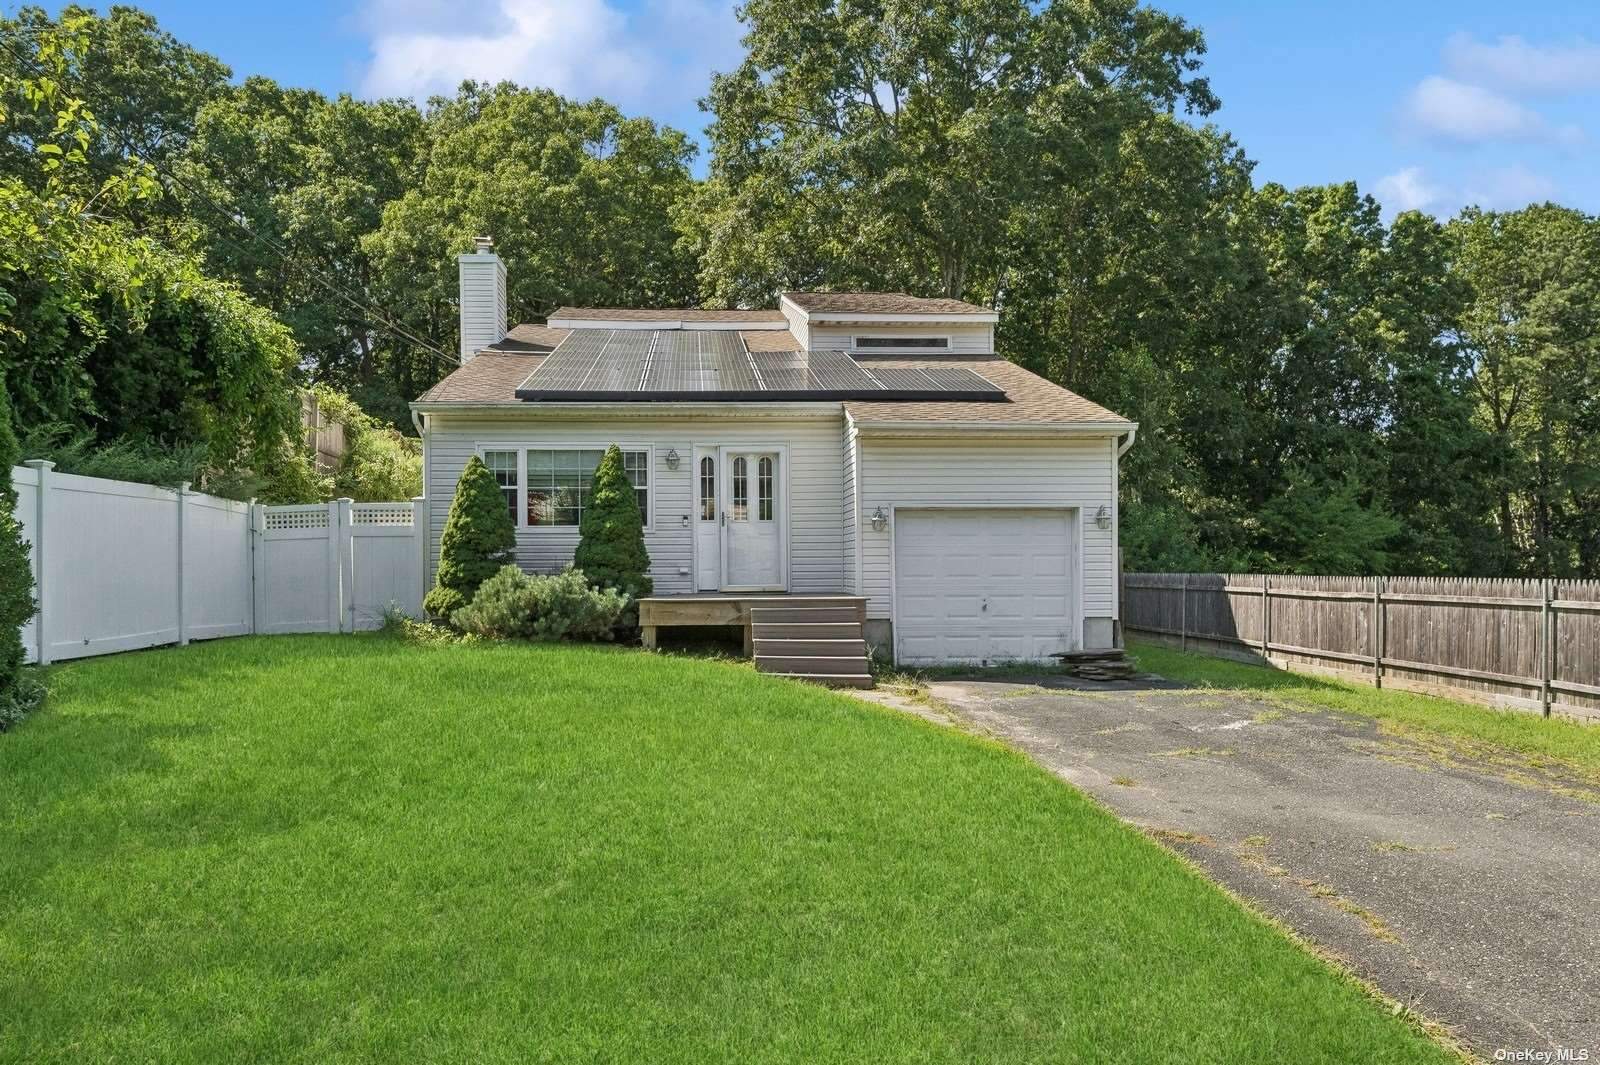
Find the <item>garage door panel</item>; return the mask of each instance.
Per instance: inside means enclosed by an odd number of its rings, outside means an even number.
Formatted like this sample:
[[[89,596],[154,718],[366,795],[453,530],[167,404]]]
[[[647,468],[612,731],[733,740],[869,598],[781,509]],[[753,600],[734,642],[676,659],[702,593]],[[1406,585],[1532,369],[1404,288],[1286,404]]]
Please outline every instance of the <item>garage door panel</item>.
[[[900,661],[909,664],[1039,659],[1073,647],[1076,637],[1074,580],[1076,565],[1069,512],[1062,510],[904,510],[897,513],[895,555],[897,644]]]

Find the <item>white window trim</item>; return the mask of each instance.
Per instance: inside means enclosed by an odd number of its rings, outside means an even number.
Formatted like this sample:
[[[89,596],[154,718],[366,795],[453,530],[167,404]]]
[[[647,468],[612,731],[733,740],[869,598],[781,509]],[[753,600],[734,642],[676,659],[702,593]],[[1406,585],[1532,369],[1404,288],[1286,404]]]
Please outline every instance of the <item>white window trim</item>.
[[[911,339],[905,332],[883,332],[853,333],[851,339],[851,351],[869,354],[902,354],[947,355],[954,351],[954,335],[938,334],[916,337],[919,340],[941,340],[945,342],[942,348],[922,346],[896,346],[892,347],[874,346],[862,349],[859,342],[863,339]]]
[[[475,444],[475,452],[481,460],[485,452],[500,451],[514,451],[517,455],[517,496],[518,506],[515,527],[518,533],[544,537],[576,536],[580,526],[559,526],[555,525],[535,526],[527,524],[527,451],[534,450],[567,451],[606,450],[612,443],[595,444],[588,442],[501,442],[491,441]],[[614,445],[625,452],[644,452],[647,456],[646,468],[649,474],[649,483],[647,487],[647,512],[644,516],[644,533],[654,532],[654,515],[657,503],[658,474],[656,467],[656,447],[651,443],[616,441]]]

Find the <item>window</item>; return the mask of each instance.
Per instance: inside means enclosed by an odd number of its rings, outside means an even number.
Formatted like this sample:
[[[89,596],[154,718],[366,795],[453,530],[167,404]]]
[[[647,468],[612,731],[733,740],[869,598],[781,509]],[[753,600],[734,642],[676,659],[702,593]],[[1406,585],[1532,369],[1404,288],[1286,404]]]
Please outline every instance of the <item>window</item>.
[[[773,461],[771,457],[765,456],[758,461],[758,521],[773,521]]]
[[[504,497],[513,523],[515,526],[518,510],[518,456],[516,451],[506,450],[502,451],[484,451],[483,462],[494,475]]]
[[[712,457],[706,456],[700,460],[700,519],[706,521],[716,521],[716,491],[714,461]]]
[[[535,527],[580,525],[585,507],[591,504],[593,475],[604,455],[604,449],[563,450],[531,449],[526,452],[527,487],[526,526]],[[649,525],[649,450],[627,450],[623,452],[624,467],[646,525]]]
[[[945,336],[858,336],[853,338],[853,346],[858,350],[908,350],[917,351],[936,350],[941,351],[948,350],[950,346],[950,338]]]
[[[748,488],[747,461],[742,455],[733,459],[732,472],[732,485],[731,516],[733,521],[748,521]]]

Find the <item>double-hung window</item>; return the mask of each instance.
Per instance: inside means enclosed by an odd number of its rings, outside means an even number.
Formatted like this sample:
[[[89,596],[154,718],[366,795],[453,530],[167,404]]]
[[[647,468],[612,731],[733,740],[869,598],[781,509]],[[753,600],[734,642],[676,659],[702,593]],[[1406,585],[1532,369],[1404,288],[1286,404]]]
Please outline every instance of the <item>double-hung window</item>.
[[[501,480],[502,489],[508,491],[514,519],[517,515],[518,473],[523,501],[519,526],[534,528],[580,526],[586,508],[592,505],[594,474],[604,455],[604,449],[527,448],[505,451],[496,449],[484,451],[485,462],[495,469],[489,457],[510,456],[510,480]],[[635,448],[623,450],[624,468],[646,525],[650,525],[650,450]]]
[[[519,507],[518,495],[519,483],[519,474],[518,453],[514,450],[486,450],[483,454],[483,461],[495,478],[506,501],[513,524],[516,524]]]

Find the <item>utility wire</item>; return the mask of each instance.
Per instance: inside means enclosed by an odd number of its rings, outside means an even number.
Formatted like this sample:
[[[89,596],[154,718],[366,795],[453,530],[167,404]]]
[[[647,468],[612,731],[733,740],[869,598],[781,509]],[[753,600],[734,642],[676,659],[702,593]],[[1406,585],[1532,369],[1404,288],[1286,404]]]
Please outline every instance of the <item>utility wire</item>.
[[[395,338],[409,341],[449,365],[460,365],[460,360],[390,320],[364,299],[354,296],[307,264],[297,261],[294,252],[273,238],[258,232],[240,218],[236,212],[218,203],[205,192],[160,163],[140,156],[140,160],[174,185],[184,189],[229,223],[269,249],[287,266],[304,270],[303,275],[343,301],[359,313],[363,321],[381,326]],[[16,51],[9,42],[0,37],[0,47],[37,76],[53,78],[65,87],[65,81],[43,68],[30,57]],[[218,238],[236,249],[243,250],[243,246],[225,237]],[[142,148],[131,136],[124,136],[124,142]],[[107,130],[112,133],[123,131]]]

